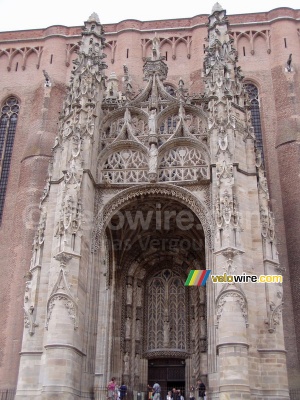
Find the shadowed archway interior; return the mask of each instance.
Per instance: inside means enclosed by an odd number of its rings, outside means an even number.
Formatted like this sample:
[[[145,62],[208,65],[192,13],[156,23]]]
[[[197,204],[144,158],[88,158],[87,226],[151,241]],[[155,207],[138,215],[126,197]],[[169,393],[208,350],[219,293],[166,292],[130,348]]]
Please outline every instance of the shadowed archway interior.
[[[205,269],[205,240],[202,226],[196,215],[187,207],[178,201],[157,196],[144,197],[125,206],[112,217],[106,232],[111,264],[109,280],[114,282],[113,330],[114,334],[111,369],[117,373],[120,367],[123,381],[136,390],[143,390],[159,371],[155,365],[159,365],[160,382],[165,390],[176,382],[182,387],[182,381],[188,382],[191,377],[196,378],[199,372],[201,354],[207,351],[205,288],[184,287],[184,284],[190,269]]]

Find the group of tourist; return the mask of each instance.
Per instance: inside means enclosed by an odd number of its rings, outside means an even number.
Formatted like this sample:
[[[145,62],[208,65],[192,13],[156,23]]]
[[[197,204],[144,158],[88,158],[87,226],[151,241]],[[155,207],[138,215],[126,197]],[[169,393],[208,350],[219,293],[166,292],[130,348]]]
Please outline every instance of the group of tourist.
[[[118,385],[115,377],[112,377],[110,382],[108,383],[107,388],[107,399],[112,400],[124,400],[127,394],[127,386],[122,381],[121,386]]]
[[[184,400],[184,396],[182,394],[180,389],[173,388],[171,392],[170,390],[167,395],[167,400]]]
[[[124,400],[127,394],[127,386],[122,382],[121,386],[118,386],[116,382],[116,378],[114,376],[108,384],[107,389],[108,394],[107,397],[108,400]],[[198,379],[196,387],[191,386],[190,391],[189,400],[206,400],[206,388],[204,383]],[[152,388],[149,384],[147,388],[151,390],[149,399],[151,395],[152,400],[161,400],[161,386],[157,383],[155,383]],[[167,395],[166,400],[184,400],[184,397],[180,389],[173,388],[171,392],[170,390]],[[198,398],[195,397],[195,391],[198,391]]]
[[[206,393],[206,387],[204,383],[200,380],[198,380],[197,383],[196,387],[191,386],[190,391],[189,400],[207,400]],[[184,400],[184,398],[183,394],[180,389],[173,388],[172,391],[168,391],[168,393],[166,397],[166,400]],[[161,400],[160,397],[161,388],[159,384],[155,383],[152,388],[149,385],[148,388],[152,390],[151,397],[154,400]],[[195,391],[197,391],[199,396],[195,396]]]

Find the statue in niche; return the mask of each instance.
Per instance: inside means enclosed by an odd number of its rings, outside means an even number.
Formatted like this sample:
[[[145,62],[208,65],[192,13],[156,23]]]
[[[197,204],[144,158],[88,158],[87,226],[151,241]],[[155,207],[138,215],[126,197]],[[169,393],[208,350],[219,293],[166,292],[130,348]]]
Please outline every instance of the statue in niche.
[[[200,289],[200,303],[203,304],[205,303],[205,288],[203,287],[198,288]]]
[[[139,373],[139,363],[140,359],[139,358],[139,354],[136,354],[135,357],[135,375],[138,375]]]
[[[126,330],[125,328],[125,334],[126,338],[130,338],[131,330],[131,322],[129,317],[126,318],[125,326]]]
[[[196,337],[196,323],[194,318],[193,317],[191,324],[191,337],[193,341]]]
[[[152,41],[152,58],[153,60],[157,60],[160,56],[160,42],[156,35]]]
[[[198,371],[197,364],[197,360],[195,355],[193,355],[192,362],[192,370],[193,372],[192,374],[195,378],[197,375]]]
[[[142,304],[142,288],[139,286],[137,286],[137,305],[139,308]]]
[[[132,285],[127,285],[126,300],[126,304],[132,304]]]
[[[138,123],[138,124],[137,128],[139,132],[137,133],[143,135],[144,133],[144,122],[143,120],[139,120]]]
[[[140,320],[136,320],[136,340],[140,340],[141,326],[141,322]]]
[[[131,122],[131,114],[128,108],[127,107],[124,115],[124,120],[125,124],[127,122]]]
[[[157,133],[156,132],[156,109],[152,109],[149,117],[149,122],[148,124],[149,128],[149,132],[153,134]]]
[[[206,336],[206,323],[205,318],[206,317],[202,316],[200,318],[200,336],[201,338],[205,338]]]
[[[158,151],[157,146],[155,143],[151,143],[150,149],[149,152],[149,173],[156,173],[157,165],[157,159]]]
[[[127,351],[124,356],[124,374],[127,375],[129,374],[129,356]]]
[[[165,320],[163,326],[163,341],[164,347],[169,347],[170,333],[170,324],[168,320]]]

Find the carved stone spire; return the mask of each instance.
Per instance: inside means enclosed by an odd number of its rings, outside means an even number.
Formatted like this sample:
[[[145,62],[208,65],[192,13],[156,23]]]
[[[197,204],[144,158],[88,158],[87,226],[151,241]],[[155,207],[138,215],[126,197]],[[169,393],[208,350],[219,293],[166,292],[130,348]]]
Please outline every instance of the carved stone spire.
[[[226,98],[231,100],[236,104],[243,107],[245,103],[245,92],[242,85],[243,76],[240,67],[236,67],[237,59],[237,52],[232,45],[233,40],[230,36],[229,27],[225,10],[221,7],[219,3],[216,3],[209,18],[208,29],[208,45],[206,48],[206,56],[204,62],[204,79],[206,86],[206,95],[217,97],[220,102],[223,98],[224,103]]]

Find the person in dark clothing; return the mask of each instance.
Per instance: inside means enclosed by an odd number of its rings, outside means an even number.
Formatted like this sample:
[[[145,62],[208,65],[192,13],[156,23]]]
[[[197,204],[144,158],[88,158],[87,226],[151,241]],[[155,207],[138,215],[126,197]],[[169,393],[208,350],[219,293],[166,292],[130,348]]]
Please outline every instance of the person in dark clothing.
[[[119,388],[120,396],[120,400],[122,400],[126,397],[127,393],[127,387],[124,383],[123,381],[121,385]]]
[[[175,400],[176,400],[177,395],[177,391],[176,388],[173,388],[171,394],[172,399]]]
[[[206,388],[204,383],[200,380],[197,381],[197,386],[199,393],[198,392],[199,396],[199,400],[204,400],[205,392]]]

